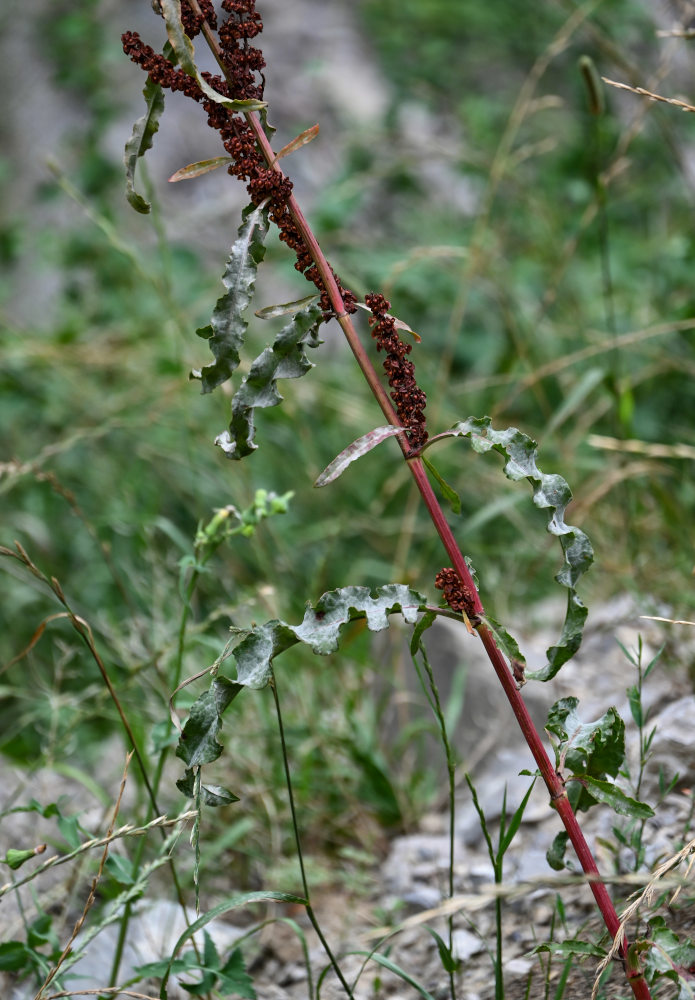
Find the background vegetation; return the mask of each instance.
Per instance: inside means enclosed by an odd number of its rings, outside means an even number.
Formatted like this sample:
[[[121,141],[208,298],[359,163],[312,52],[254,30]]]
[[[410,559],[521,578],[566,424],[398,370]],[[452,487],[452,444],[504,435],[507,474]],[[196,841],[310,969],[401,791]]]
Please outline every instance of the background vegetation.
[[[540,441],[540,467],[566,476],[576,496],[571,518],[592,536],[598,561],[583,591],[590,603],[627,590],[648,608],[666,600],[678,618],[692,618],[694,401],[693,286],[693,117],[609,89],[604,116],[593,117],[577,59],[590,54],[602,73],[673,96],[690,80],[688,42],[656,38],[652,5],[623,0],[585,5],[547,0],[528,19],[511,0],[362,0],[353,10],[390,89],[384,126],[342,132],[340,162],[328,158],[310,216],[328,257],[357,296],[381,288],[423,341],[415,350],[431,428],[439,430],[468,415],[492,414],[497,426],[516,425]],[[129,716],[148,748],[165,718],[196,528],[227,503],[248,509],[258,489],[293,495],[287,513],[261,522],[253,536],[236,535],[209,560],[196,589],[183,658],[183,676],[202,670],[219,654],[229,627],[274,617],[296,621],[306,602],[337,586],[401,581],[429,591],[442,561],[438,543],[419,511],[405,469],[389,461],[386,444],[328,491],[313,491],[313,479],[344,446],[380,420],[334,329],[316,354],[317,370],[301,382],[285,383],[283,406],[260,414],[258,454],[230,464],[211,443],[228,421],[225,393],[202,397],[187,373],[209,359],[193,331],[208,320],[238,215],[233,205],[226,216],[227,246],[173,224],[162,206],[162,177],[149,184],[153,215],[137,217],[125,205],[119,155],[143,80],[120,54],[110,7],[92,2],[52,4],[34,28],[44,72],[81,110],[57,148],[32,152],[55,161],[23,203],[15,199],[17,159],[6,155],[0,248],[5,272],[0,389],[2,545],[18,540],[88,622]],[[294,658],[286,698],[299,799],[313,846],[359,863],[355,834],[372,851],[386,831],[410,824],[431,797],[415,722],[394,741],[381,738],[399,677],[397,649],[375,664],[364,636],[356,632],[336,683],[334,667]],[[90,774],[117,720],[100,678],[68,623],[56,620],[23,657],[41,622],[57,610],[48,590],[10,559],[2,574],[0,751],[26,768],[65,761]],[[504,482],[495,461],[442,447],[437,465],[463,497],[454,531],[481,571],[483,599],[495,591],[497,617],[552,594],[558,554],[525,493]],[[236,849],[253,886],[254,858],[266,856],[269,834],[282,864],[287,815],[268,702],[258,698],[238,717],[235,786],[250,808],[208,844],[208,858]],[[262,304],[306,294],[281,246],[270,242]],[[259,319],[251,324],[252,347],[262,348],[275,330]],[[311,122],[300,108],[294,122],[276,122],[284,141]],[[214,220],[230,206],[207,204],[200,217]],[[23,301],[14,293],[29,271]]]

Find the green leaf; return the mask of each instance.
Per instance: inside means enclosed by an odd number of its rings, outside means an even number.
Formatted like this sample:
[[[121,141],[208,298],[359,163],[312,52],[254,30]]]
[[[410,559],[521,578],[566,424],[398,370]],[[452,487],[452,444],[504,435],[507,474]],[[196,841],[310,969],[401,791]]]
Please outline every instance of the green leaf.
[[[420,983],[393,961],[385,956],[377,952],[356,951],[351,954],[364,956],[376,962],[393,973],[416,990],[417,993],[425,1000],[434,1000],[432,994],[427,991],[424,986]]]
[[[261,319],[267,320],[290,314],[294,314],[310,304],[317,302],[319,298],[318,294],[311,294],[300,299],[285,303],[281,303],[261,308],[254,313],[255,316]]]
[[[221,716],[231,702],[241,690],[241,685],[230,681],[221,675],[213,679],[210,689],[198,698],[191,707],[189,717],[185,725],[176,750],[176,756],[182,759],[190,768],[214,761],[219,757],[223,749],[216,739],[222,724]]]
[[[316,479],[314,486],[320,488],[334,481],[355,461],[372,450],[383,441],[397,434],[404,432],[404,428],[399,426],[385,425],[376,428],[354,441],[333,460]]]
[[[32,964],[31,960],[32,958],[31,952],[23,942],[17,941],[7,941],[0,944],[0,971],[11,972],[18,972],[26,966]]]
[[[216,785],[210,785],[202,784],[202,795],[204,804],[211,807],[219,807],[231,804],[240,801],[240,798],[227,789],[222,786]]]
[[[504,831],[500,830],[500,834],[497,857],[499,863],[511,844],[519,828],[532,791],[535,784],[535,779],[534,779],[514,813],[508,827]]]
[[[268,891],[242,893],[231,897],[205,913],[187,927],[176,942],[170,958],[164,968],[160,990],[160,999],[167,1000],[167,993],[166,986],[176,960],[176,956],[182,945],[201,929],[213,920],[231,910],[258,902],[273,902],[294,904],[305,906],[307,901],[301,897],[289,893]]]
[[[71,850],[77,849],[82,844],[82,830],[77,815],[67,816],[60,814],[57,820],[57,826]]]
[[[559,871],[566,869],[573,870],[573,866],[565,861],[564,857],[569,839],[569,835],[566,831],[562,831],[556,835],[546,854],[546,858],[550,867],[554,870]]]
[[[654,811],[648,804],[635,800],[624,793],[613,783],[584,774],[572,776],[582,781],[596,800],[611,807],[616,813],[638,819],[647,819],[655,816]]]
[[[415,657],[422,647],[422,636],[427,629],[429,629],[438,616],[433,611],[428,611],[419,620],[413,632],[410,645],[411,656]]]
[[[625,757],[625,725],[613,706],[599,719],[590,723],[583,723],[577,712],[578,698],[569,696],[555,703],[550,710],[546,729],[559,738],[560,742],[556,752],[560,757],[564,757],[565,765],[572,775],[576,774],[601,780],[607,776],[616,777]],[[577,783],[568,783],[567,791],[574,810],[587,810],[599,799],[586,787]]]
[[[520,688],[525,682],[525,672],[526,660],[520,650],[517,642],[506,629],[487,613],[480,616],[482,621],[491,631],[500,649],[509,659],[513,669],[514,677]]]
[[[198,70],[195,61],[194,45],[185,32],[181,20],[181,0],[158,0],[166,23],[167,36],[181,67],[188,75],[195,79],[203,92],[209,99],[233,111],[248,112],[265,108],[265,102],[254,100],[234,100],[217,92],[207,83]]]
[[[631,715],[636,725],[641,729],[644,724],[644,717],[639,688],[635,685],[630,685],[626,691],[628,698]]]
[[[570,939],[565,941],[551,941],[538,945],[531,950],[528,954],[536,954],[544,952],[564,958],[575,956],[578,957],[587,956],[591,956],[599,959],[605,957],[605,950],[590,942],[577,939]]]
[[[187,764],[187,772],[176,784],[188,798],[194,795],[194,767],[217,760],[223,749],[217,738],[222,722],[221,716],[241,688],[261,689],[268,684],[272,676],[272,661],[277,655],[299,642],[306,644],[315,653],[323,655],[333,652],[338,646],[341,628],[349,622],[366,619],[369,630],[378,631],[388,626],[388,615],[399,612],[408,624],[415,624],[425,601],[424,597],[405,585],[389,584],[372,591],[367,587],[347,587],[324,594],[314,607],[308,605],[301,625],[292,626],[277,620],[272,620],[250,630],[231,653],[236,665],[237,676],[234,682],[220,675],[212,681],[211,688],[193,703],[175,754]]]
[[[533,487],[533,501],[537,507],[549,510],[548,531],[558,537],[564,554],[564,564],[555,577],[556,581],[568,590],[567,611],[559,642],[546,651],[547,663],[543,668],[527,675],[533,679],[546,681],[554,677],[562,665],[571,658],[580,646],[587,610],[575,590],[578,580],[590,567],[593,560],[593,550],[587,535],[578,528],[566,524],[564,519],[565,509],[573,497],[566,481],[558,474],[543,474],[536,465],[537,447],[534,441],[514,427],[499,431],[492,428],[490,417],[470,418],[457,424],[445,435],[469,437],[474,451],[481,453],[495,450],[506,458],[504,473],[512,481],[527,479]]]
[[[257,995],[251,978],[247,973],[241,950],[237,948],[232,953],[228,960],[220,971],[217,988],[222,994],[238,996],[250,1000],[255,1000]]]
[[[443,478],[431,462],[423,455],[422,460],[428,470],[438,484],[444,497],[456,515],[461,515],[461,500],[458,494]]]
[[[453,956],[448,946],[437,932],[431,928],[426,926],[425,929],[433,938],[436,942],[441,964],[444,970],[448,973],[457,972],[461,962]]]
[[[240,362],[240,352],[248,324],[244,315],[254,293],[258,264],[262,261],[265,254],[264,240],[268,230],[268,211],[266,207],[251,205],[244,209],[237,239],[231,250],[222,280],[226,293],[218,299],[209,325],[196,331],[201,338],[208,340],[215,361],[199,371],[193,371],[191,377],[201,379],[203,393],[210,392],[229,378]]]
[[[371,592],[368,587],[347,587],[324,594],[314,606],[308,605],[303,620],[299,626],[291,626],[281,621],[273,620],[255,628],[242,640],[232,653],[237,669],[237,683],[258,690],[268,683],[272,674],[272,661],[275,656],[299,642],[306,643],[316,654],[325,655],[338,649],[340,629],[349,622],[366,618],[368,629],[378,631],[388,626],[388,615],[397,612],[401,613],[406,623],[415,624],[420,608],[426,603],[423,596],[404,585],[390,583]]]
[[[277,380],[281,378],[299,378],[306,374],[313,366],[306,355],[305,347],[317,348],[321,342],[318,338],[318,328],[323,318],[321,308],[313,300],[293,318],[278,334],[272,346],[267,348],[255,359],[232,400],[232,418],[228,430],[217,436],[216,442],[230,459],[240,459],[252,453],[257,447],[254,441],[254,409],[277,406],[283,400],[277,388]]]
[[[150,212],[151,206],[144,198],[135,191],[135,174],[137,162],[152,145],[152,140],[159,127],[159,120],[164,109],[164,95],[161,85],[153,83],[148,79],[143,91],[146,104],[146,113],[134,123],[131,136],[126,143],[124,151],[124,162],[126,174],[126,197],[130,205],[139,213],[146,214]]]
[[[105,866],[110,875],[120,884],[126,886],[134,885],[136,881],[132,862],[120,854],[110,853],[107,858]]]
[[[229,156],[219,156],[213,158],[195,162],[188,165],[178,170],[168,178],[170,183],[175,183],[184,180],[193,179],[213,171],[226,164],[233,163],[233,158]]]
[[[575,697],[566,697],[555,703],[550,710],[546,727],[560,739],[560,752],[564,753],[566,766],[574,773],[581,771],[594,776],[617,775],[625,756],[624,723],[614,707],[609,708],[600,719],[589,723],[583,723],[577,711],[579,700]]]

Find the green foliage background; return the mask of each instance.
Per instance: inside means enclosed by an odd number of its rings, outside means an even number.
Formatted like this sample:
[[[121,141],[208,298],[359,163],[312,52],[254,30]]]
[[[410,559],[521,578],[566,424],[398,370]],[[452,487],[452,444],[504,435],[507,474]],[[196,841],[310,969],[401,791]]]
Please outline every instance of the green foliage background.
[[[496,428],[514,424],[539,440],[541,468],[565,475],[576,497],[568,516],[592,536],[598,561],[583,590],[589,602],[627,589],[646,605],[666,599],[681,618],[692,617],[693,460],[669,448],[694,444],[693,117],[608,89],[606,116],[592,118],[577,61],[588,53],[604,74],[647,87],[664,57],[676,68],[656,85],[662,93],[681,92],[691,52],[686,43],[659,40],[645,5],[625,0],[596,4],[554,58],[548,50],[579,6],[546,0],[528,18],[512,0],[361,0],[354,12],[392,89],[383,131],[354,129],[344,140],[345,154],[314,196],[310,217],[330,261],[358,296],[380,288],[422,340],[412,353],[427,396],[431,434],[471,415],[491,414]],[[39,283],[47,270],[60,272],[59,290],[39,323],[24,324],[20,311],[3,313],[0,401],[2,545],[18,539],[90,623],[144,741],[164,715],[182,603],[179,561],[190,554],[197,524],[228,503],[246,509],[259,488],[295,495],[288,511],[218,552],[200,579],[185,656],[186,673],[198,672],[219,654],[228,628],[274,617],[299,621],[305,602],[344,584],[408,583],[430,593],[443,556],[392,442],[386,442],[326,490],[313,491],[314,478],[342,448],[382,420],[334,328],[327,328],[314,373],[284,386],[285,403],[258,416],[259,451],[241,463],[229,463],[211,442],[229,421],[226,393],[202,396],[187,372],[211,360],[193,330],[207,322],[218,294],[227,245],[210,250],[201,236],[169,238],[159,178],[139,177],[155,207],[150,218],[133,215],[124,201],[120,162],[113,153],[112,130],[144,84],[135,67],[126,72],[100,0],[79,5],[53,4],[42,56],[55,84],[81,102],[83,118],[53,154],[61,166],[47,173],[27,204],[14,203],[11,170],[5,170],[1,248],[8,297],[16,269],[30,261]],[[424,779],[413,748],[417,724],[389,747],[379,739],[390,690],[399,683],[389,661],[371,663],[369,645],[357,629],[342,665],[292,662],[293,746],[302,748],[297,783],[316,816],[314,830],[344,849],[360,824],[406,822]],[[17,660],[53,607],[42,587],[7,559],[2,566],[0,750],[23,762],[50,761],[92,746],[113,728],[113,709],[65,621],[53,622],[32,650]],[[558,552],[524,489],[506,482],[497,461],[448,442],[429,454],[463,499],[454,530],[480,572],[483,598],[501,620],[554,592]],[[280,782],[278,759],[264,749],[268,706],[248,703],[249,740],[238,749],[239,780],[257,801]],[[270,240],[258,308],[269,304],[276,289],[306,295],[282,247]],[[597,448],[591,434],[666,446],[660,454]],[[248,358],[255,358],[283,321],[251,323]],[[283,143],[306,124],[299,109],[296,123],[276,122]],[[53,212],[62,223],[37,235],[31,220]],[[469,192],[471,211],[452,206],[449,187]],[[547,67],[530,90],[524,83],[547,56]],[[407,138],[419,126],[429,137],[418,144]],[[411,768],[407,792],[397,777]]]

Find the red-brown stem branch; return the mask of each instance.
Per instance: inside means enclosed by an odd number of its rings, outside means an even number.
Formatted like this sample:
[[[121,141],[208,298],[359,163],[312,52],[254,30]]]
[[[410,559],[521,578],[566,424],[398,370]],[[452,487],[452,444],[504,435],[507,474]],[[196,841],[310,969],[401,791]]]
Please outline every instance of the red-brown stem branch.
[[[487,654],[498,677],[551,797],[551,803],[558,812],[583,869],[589,878],[590,887],[612,938],[618,933],[619,920],[614,906],[583,833],[569,802],[562,780],[555,770],[504,657],[488,627],[480,623],[477,630]],[[360,340],[350,317],[345,311],[341,294],[330,267],[293,194],[287,202],[290,214],[318,270],[334,311],[359,366],[384,415],[390,424],[398,426],[399,422],[391,401]],[[468,567],[429,481],[422,461],[411,454],[409,442],[404,432],[397,439],[442,543],[463,585],[472,596],[472,609],[482,615],[483,606]],[[630,965],[627,939],[619,951],[626,964],[626,975],[637,1000],[652,1000],[648,986],[637,965]],[[251,128],[268,167],[282,174],[274,152],[255,113],[247,113],[244,117]],[[208,25],[203,23],[203,34],[224,73],[225,68],[217,41]],[[190,0],[191,7],[199,13],[197,0]]]

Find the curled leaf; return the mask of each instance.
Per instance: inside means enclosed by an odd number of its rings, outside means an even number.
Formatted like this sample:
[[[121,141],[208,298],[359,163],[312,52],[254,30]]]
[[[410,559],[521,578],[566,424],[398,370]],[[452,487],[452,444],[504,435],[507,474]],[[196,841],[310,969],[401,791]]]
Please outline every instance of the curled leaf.
[[[324,594],[314,606],[307,606],[303,621],[296,627],[275,619],[252,628],[242,639],[231,654],[235,661],[237,675],[234,681],[220,675],[213,679],[209,690],[201,695],[191,707],[189,717],[183,728],[176,754],[186,765],[185,775],[177,782],[178,788],[191,798],[194,786],[194,768],[218,759],[223,748],[217,739],[222,723],[222,715],[243,687],[258,689],[265,687],[272,678],[272,662],[277,655],[298,643],[305,643],[315,654],[326,655],[338,647],[341,629],[349,622],[365,619],[369,630],[376,631],[387,628],[389,615],[399,612],[407,623],[414,625],[426,602],[423,596],[405,585],[389,584],[372,591],[367,587],[347,587]]]
[[[201,338],[208,339],[215,361],[202,369],[193,371],[191,377],[201,379],[203,393],[210,392],[229,378],[240,362],[240,352],[248,324],[244,315],[253,296],[258,266],[265,254],[264,240],[268,230],[268,212],[266,207],[250,205],[242,212],[242,222],[238,232],[238,238],[232,247],[222,280],[227,292],[218,299],[212,315],[210,324],[196,331]]]
[[[257,447],[254,441],[254,409],[267,408],[280,404],[282,397],[277,388],[277,379],[282,378],[300,378],[313,367],[306,354],[305,347],[317,348],[321,342],[318,338],[318,329],[322,319],[322,311],[311,296],[310,304],[298,313],[278,334],[272,346],[267,348],[255,359],[232,399],[232,416],[228,430],[217,436],[216,442],[229,458],[237,460],[252,453]]]
[[[526,674],[527,678],[546,681],[554,677],[562,665],[574,655],[581,643],[587,610],[575,590],[578,580],[590,567],[593,561],[593,550],[587,535],[579,528],[566,524],[564,518],[565,510],[572,498],[568,483],[558,474],[543,474],[536,464],[537,446],[533,440],[514,427],[499,431],[491,427],[491,419],[470,417],[438,437],[450,436],[470,438],[473,449],[480,454],[494,449],[505,457],[504,473],[511,480],[527,479],[533,487],[533,500],[536,506],[549,511],[547,530],[558,537],[564,554],[564,564],[554,579],[568,590],[567,610],[559,642],[546,650],[547,662],[542,669]]]
[[[404,431],[401,426],[385,425],[376,428],[354,441],[345,449],[327,466],[314,483],[314,487],[322,487],[335,480],[343,473],[348,466],[386,439]]]
[[[184,180],[193,179],[217,169],[221,166],[234,162],[232,157],[228,156],[220,156],[209,159],[195,162],[184,167],[178,170],[168,178],[169,182],[174,183]]]
[[[138,212],[142,214],[148,214],[151,209],[150,205],[135,189],[135,173],[138,159],[143,156],[146,151],[151,148],[154,134],[158,131],[160,118],[164,108],[164,95],[161,85],[153,83],[148,79],[142,93],[146,103],[146,113],[134,123],[131,136],[126,143],[124,151],[124,162],[126,174],[126,197],[130,205]]]

